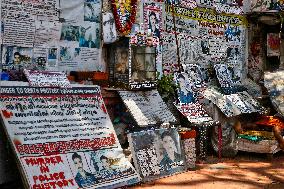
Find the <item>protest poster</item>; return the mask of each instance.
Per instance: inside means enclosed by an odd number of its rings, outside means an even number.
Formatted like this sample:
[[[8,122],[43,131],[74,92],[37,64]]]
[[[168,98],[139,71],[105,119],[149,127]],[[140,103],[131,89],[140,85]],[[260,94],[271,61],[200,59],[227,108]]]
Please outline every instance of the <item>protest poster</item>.
[[[165,129],[149,130],[132,133],[128,134],[128,138],[130,146],[133,156],[134,163],[137,170],[141,174],[142,181],[146,182],[163,177],[178,173],[186,170],[185,162],[184,158],[184,154],[181,149],[180,137],[176,129],[172,128],[170,129]]]
[[[72,86],[72,88],[64,88],[32,87],[22,82],[1,82],[0,94],[0,111],[2,119],[10,141],[17,156],[26,188],[40,189],[41,188],[67,189],[90,188],[114,188],[135,183],[139,180],[139,176],[129,162],[125,158],[123,154],[112,124],[107,112],[98,86],[92,86],[84,87],[77,85]]]
[[[162,5],[161,3],[153,2],[144,2],[143,7],[144,16],[145,30],[148,34],[149,30],[153,35],[154,36],[160,38],[160,33],[162,26]]]
[[[172,113],[169,110],[167,106],[162,99],[157,90],[152,90],[150,91],[119,91],[119,94],[127,108],[130,112],[139,126],[141,127],[145,127],[149,125],[153,125],[157,124],[168,123],[176,122],[176,120]]]
[[[71,86],[71,85],[65,73],[61,72],[54,72],[42,71],[24,70],[24,74],[25,74],[29,82],[30,87],[31,86],[38,87],[55,87],[70,88]]]
[[[204,109],[200,103],[196,102],[197,103],[181,104],[175,105],[180,113],[187,118],[190,123],[199,125],[212,124],[214,121],[207,113]]]
[[[253,113],[255,112],[264,113],[266,110],[263,106],[250,95],[245,91],[241,92],[238,92],[234,94],[226,95],[222,94],[216,87],[208,87],[204,92],[204,97],[209,100],[214,104],[228,117],[236,116],[241,114],[248,113]]]
[[[101,61],[102,50],[101,45],[101,14],[102,2],[99,0],[79,0],[75,1],[65,0],[46,0],[34,1],[12,0],[3,0],[1,3],[1,12],[2,34],[2,40],[5,47],[11,47],[15,49],[31,49],[29,56],[34,68],[24,66],[24,68],[29,69],[57,71],[105,71]],[[17,67],[16,63],[10,62],[10,67],[4,67],[9,71],[22,73],[24,69],[16,69],[13,65]],[[9,74],[12,80],[24,80],[21,78],[15,78],[13,73]],[[26,61],[26,57],[20,55],[20,59]],[[39,49],[47,49],[39,54]],[[4,61],[4,66],[8,61]]]

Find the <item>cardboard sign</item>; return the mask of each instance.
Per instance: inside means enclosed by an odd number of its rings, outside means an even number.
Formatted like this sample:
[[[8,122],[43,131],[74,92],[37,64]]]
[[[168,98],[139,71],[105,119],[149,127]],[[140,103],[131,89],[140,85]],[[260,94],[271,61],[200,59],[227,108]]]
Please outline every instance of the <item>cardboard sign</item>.
[[[174,174],[185,170],[185,166],[184,155],[181,150],[180,138],[178,133],[176,129],[161,129],[157,130],[151,130],[128,134],[129,143],[133,156],[134,163],[136,168],[139,172],[141,176],[143,181],[148,181],[162,177]]]
[[[176,120],[172,113],[169,110],[167,106],[163,101],[157,90],[154,90],[150,91],[144,91],[146,92],[138,91],[119,91],[119,94],[123,101],[126,106],[134,118],[138,125],[142,127],[159,123],[165,123],[176,122]]]
[[[27,78],[29,82],[30,86],[39,87],[55,87],[70,88],[71,86],[69,81],[67,78],[66,74],[62,72],[56,72],[40,71],[24,70],[24,73]]]
[[[177,109],[182,113],[182,115],[186,117],[190,123],[196,124],[201,125],[199,124],[204,124],[209,123],[207,124],[212,124],[214,121],[206,112],[203,108],[202,105],[197,102],[196,103],[192,103],[180,105],[176,105]]]
[[[265,108],[245,91],[236,93],[237,94],[224,95],[217,89],[213,87],[210,87],[206,89],[204,93],[204,97],[209,100],[213,103],[228,117],[236,116],[241,114],[248,113],[258,112],[261,113],[265,112]]]
[[[10,140],[17,155],[23,175],[26,187],[36,189],[42,188],[67,189],[90,188],[101,188],[99,187],[113,188],[134,183],[138,181],[139,177],[134,169],[124,156],[110,119],[108,115],[98,86],[82,87],[75,87],[66,89],[58,88],[41,88],[29,87],[26,83],[8,82],[1,82],[0,104],[1,116]]]

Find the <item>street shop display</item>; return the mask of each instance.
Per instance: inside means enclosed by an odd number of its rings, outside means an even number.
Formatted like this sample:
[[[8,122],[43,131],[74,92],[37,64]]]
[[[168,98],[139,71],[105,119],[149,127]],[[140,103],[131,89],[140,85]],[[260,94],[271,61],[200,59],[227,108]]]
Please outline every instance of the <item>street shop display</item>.
[[[277,111],[277,112],[283,116],[284,116],[284,82],[283,84],[284,78],[284,71],[280,70],[273,72],[265,72],[264,77],[264,84],[267,89],[268,89],[269,95],[269,96],[274,107]]]
[[[1,19],[3,27],[2,36],[2,43],[3,47],[2,54],[2,69],[10,74],[10,80],[24,80],[21,76],[23,69],[30,69],[56,71],[104,71],[106,66],[101,64],[101,7],[102,5],[100,0],[79,0],[75,1],[65,0],[51,0],[33,1],[11,0],[3,0],[1,3],[1,11],[2,15]]]
[[[152,90],[150,91],[119,91],[119,94],[127,108],[130,112],[134,119],[137,123],[138,126],[142,127],[146,127],[150,125],[175,123],[176,119],[170,111],[165,103],[162,99],[157,90]]]
[[[177,129],[172,128],[168,129],[147,130],[128,134],[128,138],[133,156],[134,163],[136,168],[140,174],[143,182],[149,181],[181,172],[186,170],[186,167],[184,159],[184,154],[182,153],[180,139]]]
[[[1,110],[1,117],[4,123],[4,127],[19,161],[22,175],[24,179],[25,188],[44,188],[42,187],[71,189],[84,188],[114,188],[139,182],[139,176],[133,167],[124,156],[105,106],[98,86],[72,86],[72,88],[29,87],[27,83],[13,82],[1,82],[1,96],[0,100]]]

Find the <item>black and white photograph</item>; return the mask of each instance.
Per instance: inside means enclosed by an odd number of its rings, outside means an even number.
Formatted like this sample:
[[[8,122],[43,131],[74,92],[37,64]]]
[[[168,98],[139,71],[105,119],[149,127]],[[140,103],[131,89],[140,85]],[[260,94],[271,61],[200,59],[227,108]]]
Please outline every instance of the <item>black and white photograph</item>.
[[[134,162],[136,168],[142,176],[142,181],[148,181],[177,173],[183,171],[185,167],[184,160],[184,155],[181,150],[180,137],[176,129],[159,129],[155,130],[149,130],[132,133],[128,134],[129,139],[131,148],[133,154]]]

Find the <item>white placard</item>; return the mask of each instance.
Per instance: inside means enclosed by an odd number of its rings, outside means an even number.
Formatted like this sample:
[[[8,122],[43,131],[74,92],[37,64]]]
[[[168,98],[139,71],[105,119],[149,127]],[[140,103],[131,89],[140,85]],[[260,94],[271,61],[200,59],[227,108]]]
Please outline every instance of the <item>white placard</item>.
[[[166,105],[163,101],[157,90],[150,90],[152,91],[147,91],[143,92],[139,91],[119,91],[119,93],[124,103],[129,110],[132,115],[139,126],[146,126],[155,124],[160,123],[165,123],[176,122],[176,120],[172,113],[171,113]]]

